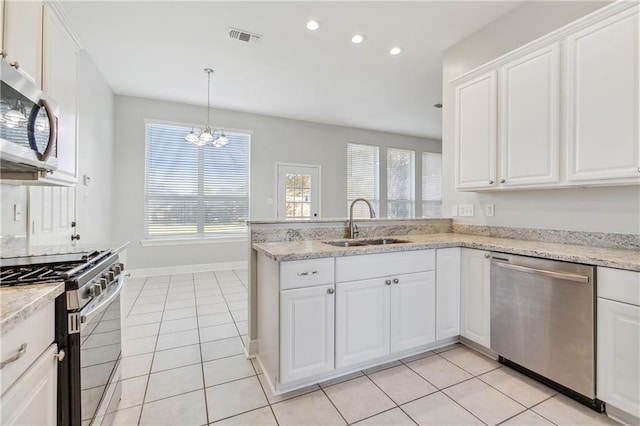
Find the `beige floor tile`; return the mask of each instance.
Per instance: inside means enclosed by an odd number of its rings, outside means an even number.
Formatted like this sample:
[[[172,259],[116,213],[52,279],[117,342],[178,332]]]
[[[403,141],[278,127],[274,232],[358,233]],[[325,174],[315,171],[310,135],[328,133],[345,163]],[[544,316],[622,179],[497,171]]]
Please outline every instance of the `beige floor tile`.
[[[501,424],[507,426],[553,426],[553,423],[545,419],[531,410],[528,410],[524,412],[515,416]]]
[[[132,326],[128,326],[124,328],[123,332],[123,336],[124,340],[132,340],[141,338],[146,337],[156,336],[158,334],[160,327],[160,323],[150,323],[152,324],[147,324]]]
[[[239,333],[242,335],[243,334],[247,334],[248,332],[248,322],[246,321],[237,321],[235,323]]]
[[[407,366],[419,374],[433,385],[440,389],[447,387],[471,378],[471,375],[443,358],[439,356],[431,356],[408,363]]]
[[[433,350],[434,353],[439,353],[444,352],[449,350],[454,349],[461,347],[462,347],[462,344],[458,343],[454,343],[449,345],[436,349]]]
[[[345,421],[340,415],[331,402],[321,390],[307,394],[272,405],[273,411],[280,426],[298,426],[303,425],[307,426],[316,425],[345,425]]]
[[[199,333],[197,329],[193,329],[167,334],[162,334],[158,336],[158,340],[156,348],[159,351],[179,347],[191,345],[199,343]]]
[[[166,310],[180,309],[192,307],[195,307],[195,299],[174,300],[169,296],[167,301],[166,304]]]
[[[153,358],[153,352],[149,353],[128,357],[123,357],[121,363],[122,367],[121,374],[121,378],[125,379],[145,375],[149,375]]]
[[[193,365],[151,374],[149,380],[147,391],[145,399],[145,403],[160,399],[169,397],[196,390],[203,388],[202,371],[201,365]]]
[[[136,305],[141,305],[159,303],[164,303],[166,299],[166,295],[156,295],[158,296],[139,297],[135,296],[137,297],[135,301]]]
[[[263,374],[263,372],[261,368],[259,363],[256,358],[251,358],[250,360],[254,368],[254,369],[258,375]]]
[[[499,363],[473,350],[466,347],[461,347],[440,353],[439,355],[475,376],[476,375],[482,374],[500,367]]]
[[[200,347],[197,343],[196,345],[187,346],[161,351],[156,351],[153,359],[152,372],[157,372],[194,364],[200,365],[201,358],[200,351]]]
[[[360,370],[356,372],[352,373],[334,378],[326,381],[319,384],[322,388],[324,388],[340,383],[354,379],[363,376],[363,374]]]
[[[184,308],[168,310],[165,310],[162,317],[163,321],[173,320],[192,317],[196,316],[196,307],[187,307],[189,308]]]
[[[562,395],[559,394],[551,398],[532,408],[533,411],[554,423],[561,425],[578,425],[582,426],[595,425],[616,425],[617,423],[603,414],[599,414],[592,410]]]
[[[245,353],[243,344],[239,336],[230,338],[206,342],[201,344],[201,348],[203,361],[209,361],[236,355],[240,355]]]
[[[157,338],[155,335],[150,337],[141,338],[133,340],[126,340],[122,342],[122,356],[127,357],[148,353],[152,353],[155,348]]]
[[[169,289],[168,300],[173,301],[186,300],[190,300],[195,302],[195,292],[193,288],[187,289],[180,288],[176,290]]]
[[[402,365],[402,362],[398,361],[394,361],[387,363],[383,364],[363,370],[364,373],[368,375],[372,374],[376,372],[391,368],[400,365]]]
[[[199,426],[207,423],[206,408],[204,390],[196,391],[172,397],[149,403],[143,405],[140,421],[139,425],[162,425],[189,426],[187,425]]]
[[[156,312],[160,312],[164,310],[164,302],[157,303],[152,303],[140,305],[134,305],[129,314],[131,316],[139,315],[143,314]]]
[[[410,401],[427,395],[437,391],[437,389],[412,370],[404,365],[399,366],[384,370],[369,375],[370,379],[392,399],[396,404],[400,405]]]
[[[198,305],[197,310],[198,316],[215,314],[216,313],[224,313],[229,311],[226,303],[217,303],[215,304],[211,304],[199,306]]]
[[[509,396],[526,407],[531,407],[543,401],[556,394],[554,390],[518,372],[507,367],[502,368],[491,371],[478,377],[481,380]]]
[[[473,426],[471,425],[485,426],[482,422],[441,392],[438,392],[409,403],[402,406],[402,408],[419,426],[440,426],[444,425],[453,426]]]
[[[130,315],[126,318],[125,325],[127,327],[145,324],[156,323],[160,322],[162,317],[162,312],[152,312],[154,313],[149,313],[137,315]]]
[[[200,341],[205,342],[235,337],[239,335],[234,323],[220,325],[200,328]]]
[[[246,291],[241,291],[243,292],[234,293],[225,295],[224,298],[225,298],[227,302],[232,302],[241,301],[247,304],[247,300],[248,296]]]
[[[415,426],[415,423],[399,408],[394,408],[356,423],[354,424],[361,426]]]
[[[270,407],[264,407],[251,411],[213,423],[213,424],[221,426],[273,426],[277,426],[277,423]]]
[[[324,391],[348,423],[353,423],[391,408],[395,406],[394,402],[381,391],[367,376],[359,378],[331,386],[324,389]]]
[[[198,321],[196,317],[187,318],[174,320],[166,320],[161,323],[159,334],[163,334],[174,333],[176,332],[189,330],[198,328]]]
[[[206,389],[207,401],[207,407],[210,422],[216,421],[268,405],[268,403],[258,379],[254,376],[212,387]]]
[[[435,355],[435,353],[431,351],[427,351],[427,352],[420,353],[415,355],[404,358],[400,360],[403,363],[407,364],[411,362]]]
[[[231,381],[256,375],[252,365],[245,355],[238,355],[229,357],[206,362],[203,363],[204,372],[205,386],[208,387]]]
[[[483,382],[475,378],[445,389],[443,392],[484,422],[489,425],[495,425],[525,410],[526,408]]]
[[[247,310],[245,309],[246,310],[231,311],[234,321],[247,321],[248,316],[247,315]]]
[[[246,299],[245,301],[241,301],[227,302],[227,304],[229,308],[229,310],[234,311],[246,310],[248,305]]]
[[[128,426],[137,425],[142,407],[141,405],[136,406],[116,411],[113,421],[112,426]]]
[[[212,294],[210,295],[199,295],[196,301],[196,307],[200,308],[207,305],[220,304],[226,304],[226,300],[224,298],[221,294]]]
[[[317,384],[309,386],[279,395],[274,395],[264,375],[259,373],[258,378],[270,404],[273,404],[302,395],[315,391],[319,390],[320,388]]]
[[[147,386],[148,376],[139,377],[122,380],[122,390],[121,399],[117,408],[120,410],[139,405],[143,403],[145,392]]]
[[[198,319],[198,323],[200,328],[202,328],[217,325],[228,324],[234,322],[230,312],[221,313],[199,316]]]

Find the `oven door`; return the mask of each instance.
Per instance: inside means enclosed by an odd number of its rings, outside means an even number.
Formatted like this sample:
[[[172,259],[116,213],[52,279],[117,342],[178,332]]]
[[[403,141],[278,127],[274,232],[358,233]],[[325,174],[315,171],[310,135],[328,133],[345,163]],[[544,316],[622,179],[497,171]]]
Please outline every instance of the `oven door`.
[[[95,298],[79,312],[80,326],[79,340],[80,348],[80,405],[82,424],[102,424],[104,415],[115,410],[120,399],[120,371],[119,366],[121,355],[121,316],[120,295],[123,285],[124,275],[120,274],[117,280],[113,281],[99,296]]]

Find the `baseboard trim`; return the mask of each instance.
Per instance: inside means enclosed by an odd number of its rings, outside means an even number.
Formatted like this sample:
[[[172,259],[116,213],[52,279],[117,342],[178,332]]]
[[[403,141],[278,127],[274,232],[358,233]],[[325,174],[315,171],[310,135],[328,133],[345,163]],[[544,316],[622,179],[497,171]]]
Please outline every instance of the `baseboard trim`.
[[[248,358],[255,358],[257,354],[258,345],[258,341],[256,340],[250,340],[245,348],[245,351]]]
[[[181,265],[164,267],[132,269],[126,270],[132,278],[177,274],[216,271],[234,269],[246,269],[248,266],[248,262],[244,261],[239,261],[237,262],[225,262],[204,264]]]

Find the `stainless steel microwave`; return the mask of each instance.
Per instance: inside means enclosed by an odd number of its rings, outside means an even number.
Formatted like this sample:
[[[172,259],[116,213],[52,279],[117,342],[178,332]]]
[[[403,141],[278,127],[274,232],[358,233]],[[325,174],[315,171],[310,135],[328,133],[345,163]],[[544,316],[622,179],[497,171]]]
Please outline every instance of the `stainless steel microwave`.
[[[58,162],[57,153],[58,106],[33,82],[4,61],[0,59],[1,67],[0,110],[0,172],[2,180],[13,179],[25,181],[37,181],[57,169]]]

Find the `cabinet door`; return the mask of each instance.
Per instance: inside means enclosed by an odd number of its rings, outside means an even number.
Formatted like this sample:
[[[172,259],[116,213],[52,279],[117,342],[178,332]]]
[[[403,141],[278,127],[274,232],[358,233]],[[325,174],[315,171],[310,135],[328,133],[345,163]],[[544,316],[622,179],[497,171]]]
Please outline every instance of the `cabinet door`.
[[[597,303],[598,316],[597,321],[597,388],[596,393],[598,398],[613,406],[640,418],[640,307],[623,303],[598,298]]]
[[[490,347],[490,265],[489,252],[471,249],[462,249],[461,256],[461,297],[462,301],[461,310],[461,335],[466,338],[488,348]]]
[[[566,69],[568,118],[567,123],[568,151],[568,180],[575,181],[640,177],[640,136],[638,132],[639,102],[639,85],[638,81],[639,61],[638,5],[568,37]]]
[[[385,278],[374,279],[341,283],[336,284],[336,369],[357,364],[389,354],[390,316],[390,285],[385,284]]]
[[[28,188],[29,198],[29,225],[28,233],[30,244],[36,245],[69,244],[75,229],[71,226],[76,217],[76,188],[64,186],[33,186]]]
[[[496,85],[497,73],[493,71],[466,82],[462,83],[455,87],[455,114],[454,123],[456,154],[456,188],[464,189],[490,188],[495,186],[496,180],[496,161],[497,129],[496,108],[497,98]]]
[[[41,87],[42,81],[42,54],[43,2],[36,1],[5,0],[3,50],[6,54],[5,60],[16,67],[19,71]]]
[[[0,425],[52,425],[56,423],[57,411],[57,366],[58,362],[54,355],[57,351],[57,345],[53,344],[38,358],[20,378],[2,397],[0,402],[1,410]]]
[[[506,186],[512,186],[551,183],[559,182],[559,45],[555,43],[518,59],[502,67],[500,71],[500,149],[501,153],[500,184]]]
[[[58,169],[51,175],[52,179],[73,183],[77,182],[77,137],[78,87],[78,48],[65,29],[60,21],[50,8],[46,6],[45,11],[44,61],[43,68],[43,89],[59,104],[57,153],[58,163]]]
[[[445,249],[437,249],[436,254],[436,340],[440,340],[460,335],[460,279],[461,253],[460,248],[447,248]]]
[[[427,344],[435,341],[435,295],[435,271],[400,275],[392,277],[391,294],[391,333],[390,338],[391,352],[397,352]]]
[[[284,384],[334,370],[334,285],[327,285],[314,287],[281,291],[280,303],[281,315],[280,383]]]

